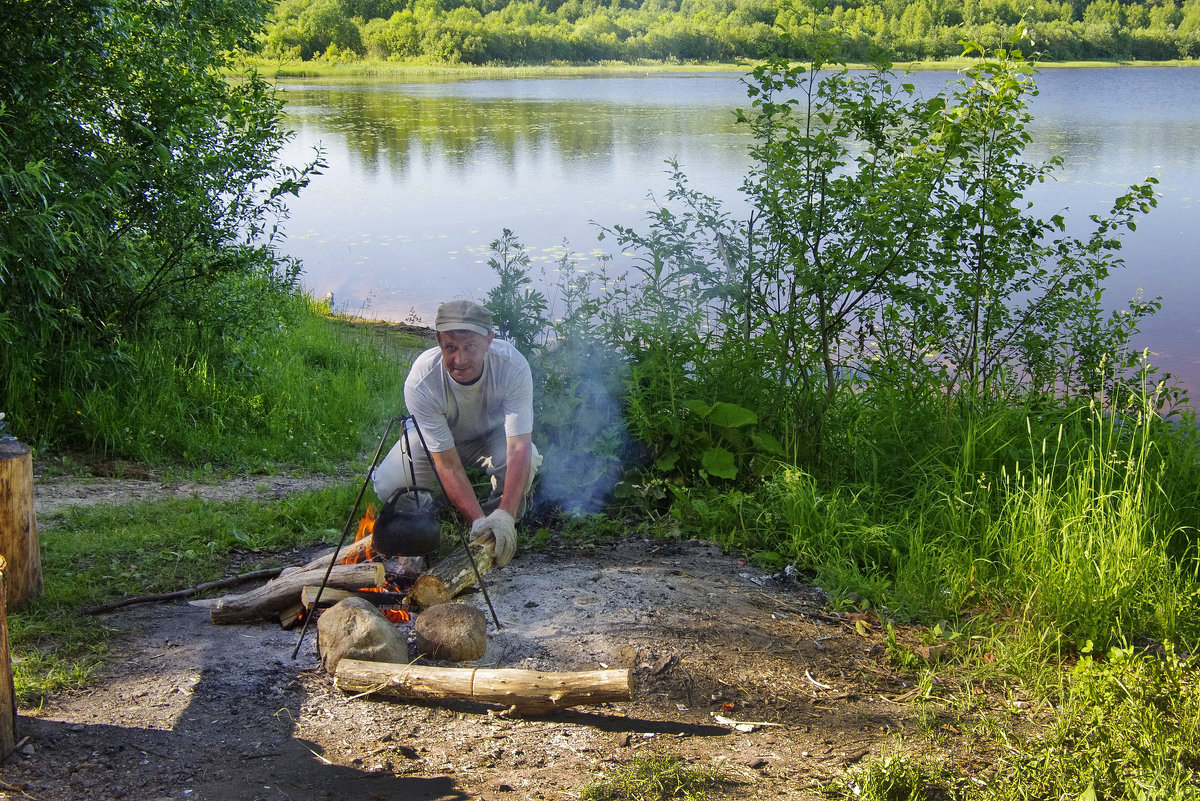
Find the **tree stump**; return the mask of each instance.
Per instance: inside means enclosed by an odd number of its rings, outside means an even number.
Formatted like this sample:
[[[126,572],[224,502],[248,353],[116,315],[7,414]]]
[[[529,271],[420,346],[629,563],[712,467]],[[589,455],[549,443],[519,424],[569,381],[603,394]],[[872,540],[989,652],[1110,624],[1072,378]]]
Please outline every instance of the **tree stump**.
[[[32,460],[30,447],[10,438],[0,438],[0,554],[7,562],[6,582],[8,610],[14,610],[41,593],[43,587],[42,570],[34,504]]]
[[[16,702],[11,663],[9,632],[5,603],[5,579],[7,571],[4,558],[0,556],[0,762],[14,750],[16,742]]]

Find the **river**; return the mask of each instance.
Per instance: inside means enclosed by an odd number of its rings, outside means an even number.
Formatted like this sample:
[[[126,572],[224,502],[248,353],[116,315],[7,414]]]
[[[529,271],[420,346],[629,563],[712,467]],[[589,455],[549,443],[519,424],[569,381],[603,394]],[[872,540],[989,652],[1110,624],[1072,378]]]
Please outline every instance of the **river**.
[[[613,250],[613,239],[597,240],[597,226],[638,225],[670,186],[665,161],[677,158],[695,188],[723,199],[736,212],[743,204],[738,190],[749,163],[747,130],[734,122],[733,109],[750,105],[738,74],[705,73],[404,83],[379,79],[282,82],[288,125],[297,133],[284,156],[297,164],[321,145],[329,166],[291,206],[284,251],[303,260],[303,285],[317,297],[333,291],[337,309],[382,319],[430,322],[438,302],[455,297],[482,298],[494,282],[488,245],[507,227],[517,235],[550,285],[560,258],[567,253],[574,269],[585,269]],[[1200,186],[1200,70],[1185,67],[1125,68],[1043,70],[1039,77],[1028,160],[1064,159],[1056,180],[1028,193],[1041,217],[1063,212],[1079,236],[1090,214],[1105,212],[1126,187],[1151,175],[1159,178],[1159,207],[1123,240],[1126,268],[1109,278],[1107,299],[1114,309],[1136,293],[1164,298],[1161,312],[1143,325],[1138,345],[1152,350],[1154,362],[1194,391],[1200,390],[1200,221],[1195,200]],[[934,71],[909,75],[922,95],[931,94],[956,75]]]

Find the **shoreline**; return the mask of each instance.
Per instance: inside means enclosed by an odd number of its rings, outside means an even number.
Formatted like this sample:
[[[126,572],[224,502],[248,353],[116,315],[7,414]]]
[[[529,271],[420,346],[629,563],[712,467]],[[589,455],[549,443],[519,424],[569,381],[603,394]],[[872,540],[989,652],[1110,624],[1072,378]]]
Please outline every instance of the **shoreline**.
[[[578,64],[504,65],[427,64],[364,60],[346,62],[300,61],[273,62],[260,59],[245,59],[240,64],[256,69],[265,77],[277,79],[348,78],[369,79],[399,77],[413,81],[447,81],[486,78],[526,78],[713,73],[728,72],[742,73],[754,67],[753,62],[684,64],[662,62]],[[1034,62],[1038,69],[1174,68],[1199,68],[1200,60],[1149,61],[1105,61]],[[956,70],[978,63],[978,59],[957,58],[949,60],[897,62],[890,66],[897,72]],[[853,63],[845,65],[850,69],[872,69],[870,64]]]

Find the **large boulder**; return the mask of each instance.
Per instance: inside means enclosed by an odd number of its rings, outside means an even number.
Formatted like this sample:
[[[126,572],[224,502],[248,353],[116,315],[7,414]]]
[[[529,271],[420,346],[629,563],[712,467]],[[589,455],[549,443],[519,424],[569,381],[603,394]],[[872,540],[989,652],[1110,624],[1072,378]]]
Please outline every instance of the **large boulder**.
[[[370,602],[357,597],[352,597],[343,600],[322,613],[318,621],[318,644],[324,669],[332,676],[340,660],[347,657],[358,660],[397,663],[409,662],[407,641],[394,624],[385,618]]]
[[[481,610],[469,605],[457,603],[445,603],[428,608],[419,614],[414,628],[417,649],[423,655],[431,659],[457,662],[477,660],[482,657],[486,649],[486,618]]]

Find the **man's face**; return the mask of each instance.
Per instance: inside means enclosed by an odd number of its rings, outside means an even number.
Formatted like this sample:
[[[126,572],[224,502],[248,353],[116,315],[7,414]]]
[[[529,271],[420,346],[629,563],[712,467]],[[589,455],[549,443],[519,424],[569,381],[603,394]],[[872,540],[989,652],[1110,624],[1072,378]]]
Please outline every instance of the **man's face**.
[[[443,366],[453,379],[460,384],[470,384],[482,375],[484,359],[494,335],[484,336],[474,332],[462,331],[438,332],[436,339],[442,354]]]

